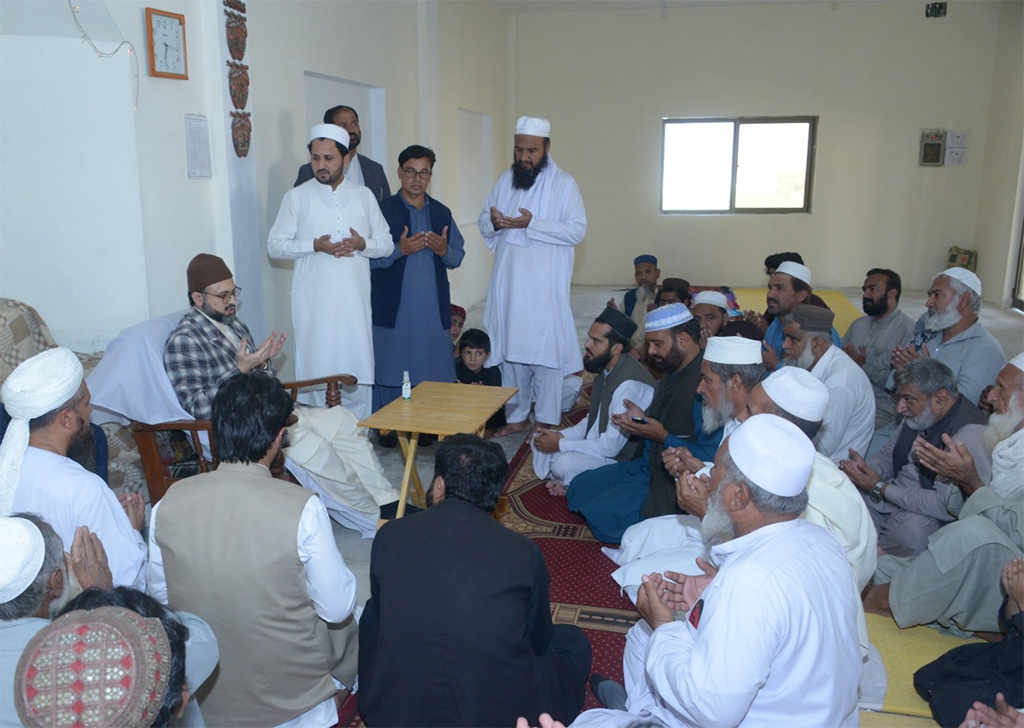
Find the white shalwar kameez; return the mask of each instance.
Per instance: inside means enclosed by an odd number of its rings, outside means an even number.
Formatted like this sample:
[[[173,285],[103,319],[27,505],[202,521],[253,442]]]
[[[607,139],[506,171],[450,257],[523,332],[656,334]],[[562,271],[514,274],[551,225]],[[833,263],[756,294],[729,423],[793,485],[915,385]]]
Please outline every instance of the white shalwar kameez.
[[[484,324],[492,341],[488,366],[500,365],[504,385],[518,387],[520,391],[507,405],[506,416],[511,424],[526,421],[533,401],[537,421],[556,425],[561,419],[562,379],[582,368],[582,355],[570,305],[570,290],[575,248],[583,239],[587,225],[585,207],[574,177],[561,170],[549,155],[547,164],[528,191],[512,188],[512,170],[505,170],[495,185],[477,222],[487,246],[496,254],[484,312]],[[533,216],[527,228],[495,230],[490,217],[491,206],[507,217],[521,217],[520,207],[529,211]]]
[[[669,726],[858,726],[857,686],[863,669],[856,628],[857,597],[844,552],[835,537],[814,525],[798,519],[769,525],[712,548],[712,556],[723,566],[683,621],[669,623],[652,632],[646,622],[637,623],[629,632],[623,661],[627,695],[626,711],[592,710],[580,714],[573,726],[626,726],[640,718]]]
[[[625,414],[626,408],[622,400],[627,399],[634,403],[642,410],[646,410],[653,398],[654,390],[651,386],[636,380],[626,380],[617,387],[612,395],[608,410],[609,420],[604,432],[600,434],[598,422],[587,432],[588,418],[583,419],[575,425],[560,431],[559,453],[547,453],[538,451],[531,441],[534,472],[540,478],[552,477],[567,486],[579,473],[613,463],[629,439],[610,419],[611,414]]]
[[[335,190],[314,178],[288,191],[283,198],[277,218],[269,233],[268,252],[272,259],[296,259],[292,282],[291,303],[294,334],[296,378],[300,380],[345,373],[354,375],[358,380],[356,387],[343,389],[343,406],[361,420],[369,415],[374,374],[370,296],[369,259],[391,255],[394,245],[388,226],[372,193],[366,188],[344,179]],[[366,248],[350,257],[336,257],[313,250],[314,240],[328,233],[335,244],[351,236],[350,227],[365,239]],[[314,398],[307,396],[301,400],[309,404],[323,406],[323,393]]]

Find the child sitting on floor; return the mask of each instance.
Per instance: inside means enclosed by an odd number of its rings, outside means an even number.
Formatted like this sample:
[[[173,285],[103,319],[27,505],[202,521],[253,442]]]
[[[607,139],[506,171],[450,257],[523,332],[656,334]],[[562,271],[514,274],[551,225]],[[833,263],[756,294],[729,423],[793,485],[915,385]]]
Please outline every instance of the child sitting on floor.
[[[463,331],[458,343],[459,358],[456,363],[456,376],[459,383],[502,387],[501,373],[498,367],[483,367],[491,351],[489,335],[481,330],[473,328]],[[494,430],[507,424],[503,407],[489,419],[486,425],[486,436],[490,437]]]

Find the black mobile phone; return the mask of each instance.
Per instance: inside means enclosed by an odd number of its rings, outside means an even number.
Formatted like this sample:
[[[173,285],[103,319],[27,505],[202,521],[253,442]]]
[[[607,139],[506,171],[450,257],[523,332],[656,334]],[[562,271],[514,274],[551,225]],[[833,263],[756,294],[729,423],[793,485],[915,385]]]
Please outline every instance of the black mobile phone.
[[[632,421],[639,424],[646,425],[648,424],[648,421],[644,418],[639,416],[635,416],[631,418]]]

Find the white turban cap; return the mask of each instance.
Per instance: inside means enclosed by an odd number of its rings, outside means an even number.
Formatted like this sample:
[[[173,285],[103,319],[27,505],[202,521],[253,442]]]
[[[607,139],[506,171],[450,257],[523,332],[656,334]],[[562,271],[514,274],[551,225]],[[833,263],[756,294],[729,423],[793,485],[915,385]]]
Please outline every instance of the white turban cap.
[[[820,422],[828,405],[829,395],[827,387],[810,372],[795,366],[786,366],[774,372],[761,383],[768,397],[782,409],[794,416],[812,422]]]
[[[973,272],[965,268],[959,267],[953,267],[940,272],[932,279],[943,276],[957,280],[975,293],[980,296],[982,292],[982,285],[979,277]]]
[[[681,325],[694,318],[687,307],[681,303],[672,303],[657,308],[647,313],[645,319],[645,331],[658,331]]]
[[[740,471],[752,482],[761,488],[779,496],[788,497],[797,495],[804,490],[809,479],[815,458],[815,449],[809,438],[794,424],[775,415],[759,414],[745,420],[730,436],[728,446],[729,455]]]
[[[695,294],[692,300],[693,305],[706,304],[712,305],[724,309],[728,312],[729,307],[727,297],[722,293],[718,291],[707,290],[701,291]]]
[[[1009,363],[1017,368],[1022,371],[1024,371],[1024,353],[1019,354],[1009,361]]]
[[[734,365],[762,364],[762,342],[740,337],[725,337],[717,336],[708,339],[704,357],[706,361],[723,364]]]
[[[61,347],[45,351],[21,363],[7,379],[0,390],[0,396],[12,420],[0,447],[0,515],[10,514],[15,489],[19,479],[23,457],[29,441],[29,420],[47,413],[70,400],[78,391],[84,376],[83,367],[75,354],[69,349]]]
[[[45,554],[45,546],[43,537],[36,525],[22,518],[0,517],[0,553],[4,554],[0,561],[0,605],[8,602],[22,594],[33,582],[38,575],[43,563]]]
[[[347,131],[341,127],[333,124],[319,124],[312,127],[309,141],[311,144],[313,140],[325,138],[334,140],[340,143],[347,149],[349,148],[350,137]]]
[[[523,116],[517,120],[515,133],[518,135],[525,135],[546,138],[550,138],[551,125],[548,119]]]
[[[808,285],[811,285],[811,271],[807,266],[791,261],[784,261],[776,268],[776,273],[783,273],[789,275],[802,281]]]

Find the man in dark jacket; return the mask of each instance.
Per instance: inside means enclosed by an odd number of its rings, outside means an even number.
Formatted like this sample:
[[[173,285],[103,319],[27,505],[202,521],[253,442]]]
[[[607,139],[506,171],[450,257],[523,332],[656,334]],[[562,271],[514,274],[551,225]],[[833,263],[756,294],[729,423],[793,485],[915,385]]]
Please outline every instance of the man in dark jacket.
[[[354,183],[363,185],[370,189],[379,204],[391,195],[385,172],[380,164],[356,151],[361,139],[361,133],[358,114],[352,107],[341,105],[326,110],[322,123],[338,125],[349,133],[349,150],[343,163],[345,178]],[[299,168],[297,178],[293,186],[298,186],[313,178],[311,164],[307,163]]]

